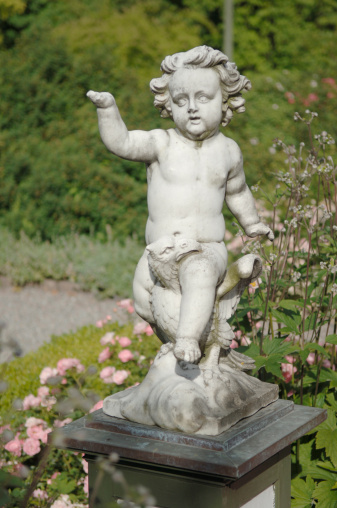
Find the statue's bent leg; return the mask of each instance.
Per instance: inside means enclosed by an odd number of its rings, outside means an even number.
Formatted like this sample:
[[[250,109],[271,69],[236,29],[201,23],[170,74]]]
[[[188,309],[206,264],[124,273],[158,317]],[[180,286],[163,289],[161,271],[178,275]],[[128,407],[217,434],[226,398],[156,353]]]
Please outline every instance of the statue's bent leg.
[[[135,274],[133,282],[133,286],[134,304],[137,314],[141,317],[146,321],[150,323],[154,323],[154,320],[150,304],[150,297],[154,284],[154,278],[150,270],[147,255],[147,251],[145,250],[143,255],[138,263]]]
[[[179,322],[174,353],[177,358],[188,362],[195,363],[200,359],[201,355],[200,346],[200,340],[212,314],[217,286],[221,281],[224,275],[227,263],[227,253],[225,247],[215,248],[210,247],[214,244],[207,244],[202,253],[192,255],[182,262],[179,272],[179,277],[182,294]]]

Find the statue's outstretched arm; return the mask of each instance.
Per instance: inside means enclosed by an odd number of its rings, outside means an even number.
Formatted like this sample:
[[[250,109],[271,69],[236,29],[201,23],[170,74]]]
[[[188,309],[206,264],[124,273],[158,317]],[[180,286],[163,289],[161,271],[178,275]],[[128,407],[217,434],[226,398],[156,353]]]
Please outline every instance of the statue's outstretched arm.
[[[97,108],[98,122],[100,134],[103,142],[108,150],[119,157],[129,160],[150,163],[154,162],[158,157],[158,143],[159,131],[140,131],[142,130],[128,131],[128,130],[120,114],[114,98],[109,92],[96,92],[91,90],[87,94],[88,98],[92,101]]]

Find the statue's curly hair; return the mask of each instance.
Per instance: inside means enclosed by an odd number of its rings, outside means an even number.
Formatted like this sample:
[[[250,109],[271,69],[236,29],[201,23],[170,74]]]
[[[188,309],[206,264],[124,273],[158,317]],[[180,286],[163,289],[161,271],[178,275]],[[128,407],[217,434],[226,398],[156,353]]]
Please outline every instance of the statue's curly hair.
[[[228,125],[233,116],[233,112],[241,113],[245,111],[245,101],[241,95],[242,91],[251,89],[251,82],[237,70],[235,63],[228,61],[228,57],[220,51],[207,46],[199,46],[188,51],[174,54],[165,58],[161,64],[161,68],[163,75],[159,78],[152,79],[150,83],[150,89],[155,96],[154,101],[154,105],[160,112],[162,118],[172,118],[172,112],[170,106],[170,94],[168,88],[171,75],[176,71],[181,68],[195,69],[200,68],[213,68],[219,74],[223,99],[222,112],[222,126]]]

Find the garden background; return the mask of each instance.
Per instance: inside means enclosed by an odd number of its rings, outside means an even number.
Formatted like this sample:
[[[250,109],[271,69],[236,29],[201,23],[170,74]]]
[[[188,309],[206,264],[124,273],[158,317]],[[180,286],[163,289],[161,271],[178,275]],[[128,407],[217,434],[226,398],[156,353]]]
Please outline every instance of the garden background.
[[[128,128],[172,127],[170,121],[161,119],[153,106],[148,81],[160,75],[159,65],[164,56],[204,43],[221,49],[223,32],[223,3],[217,0],[144,1],[94,0],[0,0],[0,151],[0,273],[18,285],[50,278],[71,280],[100,295],[130,297],[132,275],[142,247],[146,218],[146,174],[143,165],[120,160],[107,152],[99,139],[95,110],[85,96],[88,89],[113,91]],[[225,133],[237,141],[243,152],[248,183],[253,186],[262,216],[276,229],[276,242],[248,242],[224,207],[233,257],[242,250],[258,251],[265,261],[265,273],[243,300],[232,324],[238,337],[235,345],[256,359],[259,378],[280,384],[282,397],[328,409],[329,417],[322,427],[293,446],[293,507],[337,507],[336,343],[336,184],[335,151],[337,91],[335,50],[336,46],[337,6],[334,0],[250,0],[234,2],[234,61],[254,86],[246,96],[246,113],[234,118]],[[159,345],[146,327],[134,331],[132,323],[121,329],[109,321],[54,340],[37,354],[12,361],[3,371],[1,414],[2,435],[5,445],[2,461],[3,498],[9,506],[85,505],[85,475],[80,458],[45,446],[49,429],[86,412],[105,395],[140,381]],[[147,494],[128,492],[126,496],[144,496],[139,505],[150,503]],[[52,369],[49,377],[39,376],[45,367]],[[48,465],[43,465],[48,450]]]

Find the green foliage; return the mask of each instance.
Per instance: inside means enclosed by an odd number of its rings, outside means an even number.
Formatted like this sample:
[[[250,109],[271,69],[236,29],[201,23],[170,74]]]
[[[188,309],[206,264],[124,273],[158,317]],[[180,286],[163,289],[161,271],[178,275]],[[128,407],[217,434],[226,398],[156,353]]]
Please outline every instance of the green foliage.
[[[19,286],[32,282],[41,282],[45,279],[64,280],[68,279],[79,284],[82,289],[91,291],[102,297],[130,296],[132,291],[132,282],[136,265],[143,252],[143,247],[133,240],[128,239],[122,244],[116,241],[109,240],[109,234],[101,239],[79,235],[71,235],[57,238],[53,243],[43,242],[38,239],[32,240],[22,232],[18,240],[6,229],[0,227],[0,275],[9,277],[12,283]]]
[[[160,119],[153,107],[148,85],[150,79],[160,74],[159,65],[165,55],[204,43],[221,47],[222,5],[219,0],[198,2],[138,1],[64,1],[29,0],[24,12],[10,16],[6,21],[0,22],[0,31],[5,41],[1,53],[0,82],[2,93],[0,110],[0,223],[7,225],[17,236],[22,229],[29,237],[39,233],[43,239],[48,239],[74,231],[79,233],[104,232],[107,225],[111,227],[115,238],[135,237],[142,238],[147,215],[146,202],[146,172],[143,165],[120,160],[108,153],[99,138],[95,111],[85,96],[88,89],[107,90],[114,92],[123,117],[130,129],[169,128],[173,123]],[[333,58],[336,10],[330,0],[324,0],[319,7],[313,2],[267,2],[252,0],[235,5],[235,59],[241,72],[246,72],[253,83],[253,91],[247,95],[247,112],[234,120],[225,132],[239,143],[244,154],[248,183],[252,184],[264,177],[266,169],[279,170],[281,159],[269,153],[274,138],[285,133],[290,144],[295,141],[295,130],[290,118],[295,111],[312,104],[324,117],[325,128],[335,131],[336,85],[333,79],[337,69]],[[285,8],[301,22],[293,23],[291,16],[283,16]]]

